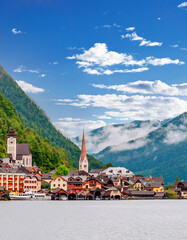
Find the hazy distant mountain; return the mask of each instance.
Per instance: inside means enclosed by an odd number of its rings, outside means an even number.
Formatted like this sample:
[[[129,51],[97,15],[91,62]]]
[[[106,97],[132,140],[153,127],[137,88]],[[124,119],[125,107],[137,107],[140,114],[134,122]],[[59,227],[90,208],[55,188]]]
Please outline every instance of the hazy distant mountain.
[[[117,139],[114,139],[114,144],[106,148],[95,155],[96,157],[104,162],[110,162],[117,166],[124,166],[128,168],[134,172],[144,174],[151,174],[161,176],[163,176],[166,182],[173,182],[178,174],[180,179],[184,179],[187,180],[187,113],[184,113],[179,116],[175,118],[166,121],[154,130],[148,133],[148,135],[137,138],[128,142],[124,141],[123,143],[114,145]]]
[[[160,127],[162,122],[158,121],[132,121],[134,122],[123,124],[114,124],[99,128],[89,132],[85,133],[86,137],[86,143],[87,151],[91,154],[95,154],[110,146],[115,146],[113,145],[119,146],[124,143],[139,138],[144,137],[150,132]],[[74,144],[75,142],[80,148],[81,146],[81,140],[82,136],[80,136],[73,139]]]

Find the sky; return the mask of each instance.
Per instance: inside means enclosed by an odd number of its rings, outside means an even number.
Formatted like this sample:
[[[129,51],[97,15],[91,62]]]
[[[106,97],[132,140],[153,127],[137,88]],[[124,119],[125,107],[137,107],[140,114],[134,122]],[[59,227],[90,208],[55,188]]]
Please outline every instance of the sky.
[[[114,123],[126,123],[135,120],[161,120],[174,117],[187,111],[187,66],[187,2],[176,0],[120,0],[116,1],[110,0],[52,0],[18,0],[0,0],[0,63],[11,76],[16,80],[19,85],[46,113],[54,125],[66,136],[71,138],[80,134],[83,129],[87,131]]]

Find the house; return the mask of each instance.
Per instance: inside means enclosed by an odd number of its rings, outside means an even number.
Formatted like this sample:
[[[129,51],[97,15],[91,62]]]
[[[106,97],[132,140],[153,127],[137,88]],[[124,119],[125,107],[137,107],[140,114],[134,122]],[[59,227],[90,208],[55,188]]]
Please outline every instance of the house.
[[[187,181],[181,181],[177,182],[178,181],[174,182],[174,188],[177,189],[175,190],[180,189],[180,195],[179,196],[183,198],[187,199]]]
[[[52,200],[67,200],[68,198],[69,193],[63,189],[57,188],[52,192],[51,199]]]
[[[22,168],[0,168],[0,185],[2,188],[3,186],[6,191],[21,192],[23,192],[24,188],[24,181],[25,173]]]
[[[122,198],[122,194],[120,190],[115,187],[109,187],[111,188],[106,189],[104,193],[102,195],[102,199],[107,200],[105,199],[112,200],[120,200]]]
[[[82,176],[76,175],[78,176],[72,176],[68,177],[66,176],[67,181],[68,179],[68,190],[76,190],[74,191],[78,192],[83,190],[83,183],[86,181],[87,177],[88,176]]]
[[[120,186],[122,186],[123,182],[122,184],[122,177],[118,176],[116,177],[112,177],[111,179],[113,183],[114,188],[115,187]]]
[[[17,137],[13,128],[11,126],[11,128],[7,136],[7,154],[14,160],[16,164],[21,165],[25,167],[31,167],[32,165],[32,155],[29,144],[25,143],[19,144],[17,144]]]
[[[145,190],[148,191],[160,192],[164,192],[164,186],[162,182],[146,182],[145,186]]]
[[[89,168],[88,164],[89,165],[87,156],[86,149],[85,141],[84,130],[83,132],[82,145],[80,158],[79,161],[79,171],[84,170],[86,172],[88,172],[88,166]]]
[[[37,192],[41,190],[41,177],[38,177],[40,176],[29,174],[31,175],[26,175],[24,181],[24,191],[26,191]]]
[[[52,170],[51,172],[45,173],[43,174],[41,178],[42,178],[42,182],[46,182],[49,183],[53,180],[53,176],[56,170]]]
[[[99,179],[92,177],[90,177],[88,178],[87,179],[83,184],[82,187],[84,191],[84,189],[88,190],[94,188],[92,187],[101,188],[103,184]]]
[[[66,191],[67,191],[67,182],[68,182],[65,178],[61,176],[56,176],[58,177],[53,178],[50,183],[50,188],[51,190],[58,189],[56,188],[62,189]]]
[[[133,185],[133,188],[138,189],[143,189],[144,191],[146,183],[147,182],[145,182],[141,179],[139,179],[135,181]]]
[[[106,169],[99,174],[104,175],[110,177],[122,176],[123,177],[132,177],[134,176],[133,172],[132,172],[129,170],[123,167],[110,167]]]

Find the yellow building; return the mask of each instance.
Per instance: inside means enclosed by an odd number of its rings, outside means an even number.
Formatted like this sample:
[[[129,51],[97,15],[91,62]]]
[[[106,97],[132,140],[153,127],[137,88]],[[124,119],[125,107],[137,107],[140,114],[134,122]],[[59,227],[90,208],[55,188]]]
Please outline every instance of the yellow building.
[[[51,180],[50,185],[51,190],[53,190],[57,188],[63,189],[63,190],[67,191],[67,180],[61,176],[59,176],[55,177],[55,178]]]
[[[1,169],[0,172],[0,186],[4,187],[5,189],[5,190],[13,192],[23,192],[24,188],[24,178],[25,174],[23,173],[17,173],[12,171],[12,169]]]

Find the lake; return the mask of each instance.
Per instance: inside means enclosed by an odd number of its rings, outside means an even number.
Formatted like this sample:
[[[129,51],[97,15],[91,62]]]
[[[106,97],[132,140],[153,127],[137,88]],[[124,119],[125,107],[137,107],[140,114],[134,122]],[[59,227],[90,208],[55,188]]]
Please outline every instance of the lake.
[[[68,239],[72,240],[76,239],[93,240],[107,239],[115,240],[119,239],[130,240],[134,239],[138,240],[179,239],[187,239],[187,200],[131,200],[129,201],[34,201],[0,201],[0,239],[5,240],[64,240]]]

